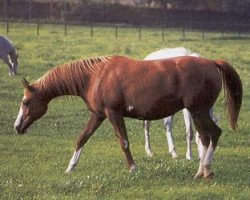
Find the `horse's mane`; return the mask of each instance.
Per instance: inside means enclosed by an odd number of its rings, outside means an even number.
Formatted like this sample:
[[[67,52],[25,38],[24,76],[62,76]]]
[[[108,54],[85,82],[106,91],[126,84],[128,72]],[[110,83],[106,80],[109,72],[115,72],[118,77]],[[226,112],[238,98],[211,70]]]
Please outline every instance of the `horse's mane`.
[[[56,94],[67,95],[67,94],[74,95],[80,95],[83,90],[84,86],[84,78],[87,73],[90,74],[96,73],[104,67],[111,57],[109,55],[104,57],[91,58],[82,60],[78,60],[58,66],[50,70],[33,84],[37,85],[36,86],[46,92],[47,95],[52,96]]]

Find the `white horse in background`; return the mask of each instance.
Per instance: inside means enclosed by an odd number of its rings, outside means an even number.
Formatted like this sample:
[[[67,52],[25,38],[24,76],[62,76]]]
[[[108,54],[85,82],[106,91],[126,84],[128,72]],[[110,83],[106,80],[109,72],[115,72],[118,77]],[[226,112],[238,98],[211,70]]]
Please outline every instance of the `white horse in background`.
[[[193,52],[193,53],[189,50],[183,47],[178,47],[176,48],[165,48],[152,53],[145,57],[144,60],[152,60],[163,59],[181,56],[190,56],[199,57],[199,54]],[[191,160],[193,156],[192,155],[192,146],[191,148],[193,135],[192,123],[192,119],[190,114],[188,110],[187,109],[183,109],[184,123],[185,121],[186,131],[186,135],[187,146],[186,159]],[[164,118],[164,126],[165,128],[168,147],[169,152],[172,156],[173,158],[177,158],[177,154],[175,146],[173,142],[172,127],[173,129],[173,115],[166,118]],[[154,155],[153,154],[150,143],[150,131],[149,133],[150,125],[150,121],[144,121],[145,141],[145,150],[148,156],[152,157]],[[198,154],[199,158],[200,158],[202,146],[198,133],[196,131],[196,142],[198,146]],[[213,111],[211,108],[210,113],[213,119]]]
[[[0,59],[3,59],[5,63],[9,66],[9,75],[15,75],[17,74],[18,62],[18,55],[16,50],[14,46],[10,40],[7,37],[0,35]]]

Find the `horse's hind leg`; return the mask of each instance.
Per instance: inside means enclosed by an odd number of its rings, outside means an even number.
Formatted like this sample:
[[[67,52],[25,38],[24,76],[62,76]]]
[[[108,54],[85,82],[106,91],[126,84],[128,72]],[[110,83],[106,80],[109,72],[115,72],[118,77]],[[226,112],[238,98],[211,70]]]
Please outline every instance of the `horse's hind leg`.
[[[203,151],[201,152],[201,156],[199,168],[197,174],[194,176],[197,178],[204,176],[204,178],[208,179],[213,177],[214,174],[211,170],[211,165],[214,155],[214,151],[217,145],[219,138],[221,134],[221,130],[211,118],[209,111],[208,112],[198,113],[192,114],[193,119],[197,130],[198,130],[203,147]]]
[[[90,137],[94,132],[100,125],[104,119],[98,116],[93,113],[92,113],[86,126],[81,134],[78,139],[76,149],[70,161],[67,170],[64,172],[69,173],[73,171],[73,170],[76,166],[80,157],[81,152],[82,148],[86,142],[87,142]]]
[[[192,119],[190,114],[188,110],[187,109],[183,109],[183,113],[184,119],[186,130],[186,136],[187,146],[186,159],[191,160],[192,160],[192,144],[193,134],[192,123]]]
[[[198,158],[201,159],[203,151],[203,147],[198,131],[196,131],[195,139],[198,149]],[[213,108],[211,108],[209,112],[210,114],[210,116],[216,124],[217,124],[217,123],[219,119],[215,116],[214,116],[213,112]]]
[[[129,142],[128,138],[125,124],[123,116],[119,113],[115,111],[111,110],[106,110],[106,114],[109,120],[115,129],[116,135],[119,139],[120,146],[125,155],[129,169],[130,173],[131,172],[135,170],[135,166],[134,161],[131,154],[129,146]]]
[[[178,157],[177,156],[175,145],[174,145],[172,132],[173,126],[173,115],[165,118],[164,119],[164,123],[166,134],[167,141],[169,152],[172,156],[174,158]]]
[[[198,153],[198,158],[201,159],[203,151],[203,146],[199,135],[198,131],[196,131],[195,140],[197,145]]]
[[[144,121],[143,123],[144,127],[145,143],[145,150],[147,154],[149,157],[153,157],[153,154],[150,143],[150,133],[149,129],[150,131],[150,126],[151,122],[149,121]]]

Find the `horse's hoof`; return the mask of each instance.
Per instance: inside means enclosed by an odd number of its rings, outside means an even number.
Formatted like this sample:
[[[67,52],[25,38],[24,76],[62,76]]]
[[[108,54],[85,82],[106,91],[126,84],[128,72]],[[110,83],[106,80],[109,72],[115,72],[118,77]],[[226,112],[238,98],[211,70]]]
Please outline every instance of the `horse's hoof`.
[[[208,173],[210,174],[204,175],[205,180],[209,180],[214,178],[214,173],[212,172]]]
[[[130,168],[129,172],[131,173],[135,171],[136,170],[136,166],[133,164]]]
[[[203,177],[204,175],[204,173],[197,173],[194,177],[194,179],[199,179]]]
[[[69,165],[65,172],[67,174],[71,173],[74,169],[76,166],[77,165]]]
[[[146,154],[148,155],[147,156],[151,158],[153,157],[153,153],[151,152]]]
[[[145,150],[148,157],[153,157],[153,153],[150,148],[145,147]]]
[[[191,155],[187,154],[186,155],[186,159],[188,160],[192,160],[193,159]]]
[[[72,170],[68,170],[68,168],[65,172],[65,174],[69,174],[73,171]]]
[[[171,152],[172,158],[177,158],[178,156],[175,150],[174,150]]]

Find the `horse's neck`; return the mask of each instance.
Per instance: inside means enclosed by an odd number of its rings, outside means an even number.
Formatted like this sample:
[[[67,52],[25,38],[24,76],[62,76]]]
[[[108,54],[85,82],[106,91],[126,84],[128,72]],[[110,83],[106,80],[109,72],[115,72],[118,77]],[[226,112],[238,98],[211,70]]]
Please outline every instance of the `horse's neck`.
[[[69,73],[67,75],[66,73],[62,74],[53,74],[53,72],[49,73],[40,79],[35,83],[39,89],[41,96],[49,101],[56,97],[69,95],[72,96],[79,96],[83,98],[84,97],[85,89],[88,84],[88,80],[90,79],[91,75],[91,73],[81,71],[73,75]]]
[[[103,67],[109,62],[110,57],[99,57],[101,58],[90,59],[77,61],[54,68],[38,80],[37,83],[42,95],[50,100],[56,97],[66,95],[79,96],[84,98],[86,90],[88,87],[90,79],[94,77],[97,74],[102,71]]]

